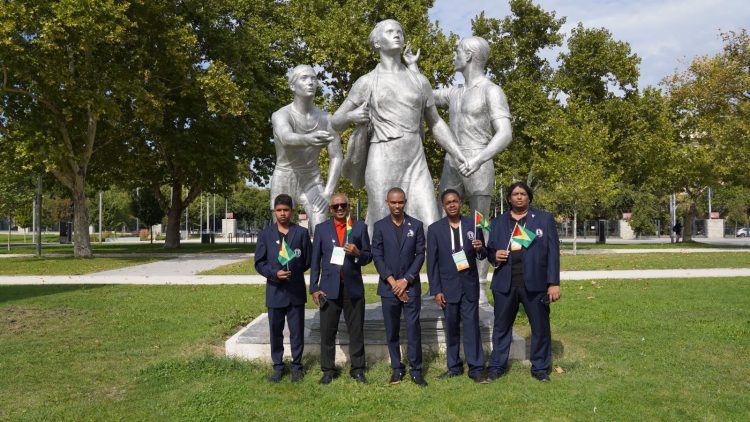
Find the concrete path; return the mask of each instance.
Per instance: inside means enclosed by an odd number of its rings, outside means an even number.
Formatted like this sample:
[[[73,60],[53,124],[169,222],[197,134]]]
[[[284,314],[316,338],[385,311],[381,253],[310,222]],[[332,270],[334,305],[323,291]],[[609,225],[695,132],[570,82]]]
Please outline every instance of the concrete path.
[[[152,277],[175,276],[179,277],[190,276],[222,266],[242,261],[251,257],[251,254],[184,254],[172,259],[167,259],[160,261],[150,263],[94,273],[86,276],[93,277]]]
[[[146,285],[204,285],[237,284],[260,285],[265,284],[265,279],[261,276],[256,275],[234,276],[165,275],[152,274],[148,275],[103,275],[99,273],[95,274],[76,276],[8,276],[0,277],[0,285],[37,285],[60,284],[123,284]],[[581,280],[631,279],[677,278],[740,277],[750,277],[750,268],[728,269],[686,269],[648,270],[571,271],[561,271],[561,281]],[[375,284],[379,281],[377,275],[364,275],[364,282],[368,284]],[[426,274],[421,274],[422,279],[427,280]]]

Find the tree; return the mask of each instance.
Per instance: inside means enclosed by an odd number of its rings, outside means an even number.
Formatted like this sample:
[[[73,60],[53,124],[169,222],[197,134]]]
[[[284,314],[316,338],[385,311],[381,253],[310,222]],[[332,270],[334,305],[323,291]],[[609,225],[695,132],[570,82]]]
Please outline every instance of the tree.
[[[141,75],[133,65],[133,59],[140,56],[129,41],[140,28],[127,14],[130,4],[111,0],[93,2],[4,2],[0,10],[0,39],[4,39],[0,59],[3,122],[0,126],[4,140],[9,143],[15,155],[24,160],[40,163],[70,190],[74,206],[75,234],[74,256],[91,257],[86,187],[91,162],[101,141],[111,139],[121,114],[118,103],[138,89],[137,80]]]
[[[139,192],[131,196],[131,209],[133,214],[145,225],[149,227],[149,231],[151,235],[151,243],[153,243],[153,233],[152,226],[161,223],[164,217],[164,212],[155,195],[150,190],[144,190],[143,192]]]
[[[539,151],[533,170],[544,183],[538,191],[539,202],[559,212],[572,216],[576,228],[578,215],[588,216],[598,207],[607,207],[612,201],[615,194],[617,175],[607,171],[608,156],[605,146],[608,141],[607,128],[588,104],[570,102],[566,108],[558,110],[542,131],[534,134],[536,139],[545,139],[547,146],[543,151]],[[573,250],[576,251],[577,237],[574,230]]]
[[[676,149],[669,176],[675,190],[684,191],[688,199],[684,238],[690,241],[693,222],[698,214],[697,202],[708,186],[750,186],[750,173],[735,170],[745,168],[750,160],[750,89],[750,37],[745,30],[738,33],[732,32],[721,34],[725,44],[722,52],[713,57],[701,56],[694,59],[686,71],[677,73],[665,79],[664,83],[669,93],[673,110],[673,120],[677,130],[675,137]]]
[[[145,53],[138,64],[144,71],[140,84],[142,96],[133,98],[127,110],[133,124],[128,133],[135,135],[128,142],[128,157],[138,165],[122,166],[120,180],[127,180],[130,190],[139,187],[150,191],[157,199],[167,216],[165,248],[179,247],[180,220],[186,208],[203,192],[227,194],[237,180],[248,176],[258,183],[265,182],[272,168],[271,128],[268,117],[278,105],[278,98],[288,89],[284,83],[285,63],[282,55],[287,50],[280,10],[285,7],[282,3],[262,0],[235,1],[213,0],[208,2],[195,0],[182,2],[152,1],[132,6],[143,27],[136,40]]]

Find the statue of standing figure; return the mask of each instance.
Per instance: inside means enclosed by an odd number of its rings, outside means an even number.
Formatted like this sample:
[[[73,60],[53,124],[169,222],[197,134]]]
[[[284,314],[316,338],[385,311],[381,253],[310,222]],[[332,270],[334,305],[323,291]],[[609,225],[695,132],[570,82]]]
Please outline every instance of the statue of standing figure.
[[[409,201],[406,207],[406,212],[422,221],[426,227],[440,218],[433,182],[427,164],[423,148],[423,117],[437,141],[452,158],[459,172],[467,175],[473,173],[470,164],[461,151],[449,127],[439,116],[429,81],[421,74],[408,69],[402,62],[401,55],[405,40],[404,31],[396,20],[385,20],[378,23],[370,34],[368,40],[371,46],[380,56],[380,61],[374,70],[358,79],[351,89],[346,99],[331,119],[332,127],[340,133],[354,123],[357,127],[350,139],[344,166],[344,175],[352,180],[354,187],[365,185],[368,198],[366,222],[371,231],[375,222],[390,214],[385,201],[388,189],[398,186],[405,191]]]
[[[466,83],[433,90],[437,107],[448,107],[450,126],[458,142],[460,150],[469,161],[469,167],[475,171],[468,175],[463,174],[460,167],[451,155],[446,155],[440,181],[439,192],[454,188],[462,197],[467,198],[471,208],[478,211],[489,219],[490,208],[495,176],[493,158],[510,144],[512,138],[511,117],[507,99],[501,87],[486,78],[486,64],[490,50],[488,42],[484,38],[474,36],[462,38],[456,47],[454,57],[454,69],[463,74]],[[419,53],[413,54],[408,48],[405,54],[405,61],[413,71],[419,71],[417,64]],[[480,266],[480,279],[485,280],[487,272],[487,262]],[[484,234],[488,239],[489,233]]]
[[[318,87],[317,77],[312,67],[308,65],[298,65],[288,75],[289,88],[295,93],[294,101],[273,113],[272,120],[276,158],[276,164],[271,180],[271,205],[279,194],[288,194],[299,204],[303,206],[309,218],[309,229],[312,236],[316,225],[327,219],[327,210],[331,196],[334,192],[340,175],[343,157],[340,139],[338,133],[332,129],[328,114],[315,106],[313,101]],[[319,164],[320,150],[326,146],[330,160],[327,181],[324,186]]]

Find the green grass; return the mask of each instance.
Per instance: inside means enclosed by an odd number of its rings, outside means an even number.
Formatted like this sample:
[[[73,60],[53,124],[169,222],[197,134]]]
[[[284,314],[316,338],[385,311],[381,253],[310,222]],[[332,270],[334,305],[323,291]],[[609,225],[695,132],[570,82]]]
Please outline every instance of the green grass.
[[[65,257],[23,257],[21,258],[6,258],[0,259],[0,276],[41,275],[79,275],[143,264],[161,260],[164,258],[152,257],[99,257],[88,259],[77,259]]]
[[[665,253],[611,254],[575,255],[561,255],[561,267],[562,271],[585,270],[671,269],[720,268],[745,268],[750,267],[750,253],[743,252],[678,253]],[[243,261],[223,266],[200,273],[204,275],[256,275],[253,258]],[[362,268],[364,274],[378,274],[372,263]],[[423,264],[422,272],[426,272],[426,268]]]
[[[746,405],[750,389],[750,278],[725,279],[645,280],[564,283],[563,300],[552,306],[554,364],[566,372],[553,374],[549,385],[532,380],[525,365],[514,362],[508,375],[489,385],[476,385],[466,377],[442,381],[434,378],[444,370],[444,356],[426,360],[428,387],[421,390],[409,382],[388,387],[389,366],[381,361],[368,369],[369,385],[359,386],[345,376],[324,387],[317,384],[320,373],[316,360],[305,361],[308,373],[302,385],[291,385],[287,377],[279,386],[265,383],[270,365],[222,358],[222,342],[239,327],[264,311],[262,286],[0,286],[0,417],[5,420],[318,420],[322,419],[467,421],[496,419],[511,420],[748,420],[750,411]],[[517,331],[528,334],[524,318],[516,326]],[[377,300],[372,286],[367,286],[369,301]]]
[[[195,243],[182,243],[179,248],[175,249],[165,248],[163,242],[152,244],[148,242],[132,243],[105,242],[101,244],[92,240],[91,246],[94,254],[125,253],[242,253],[253,253],[256,245],[248,243],[247,244],[225,243],[205,244]],[[72,255],[73,251],[72,245],[65,245],[54,244],[50,245],[43,245],[42,254],[48,254],[52,253],[59,254],[64,254],[68,253]],[[0,254],[6,254],[8,253],[19,254],[25,253],[30,254],[34,253],[34,246],[24,246],[14,247],[9,250],[2,248],[2,244],[0,241]]]
[[[27,233],[26,235],[22,234],[13,233],[10,237],[10,244],[21,244],[26,243],[31,244],[33,241],[33,234]],[[46,243],[59,242],[59,234],[42,234],[42,243]],[[7,245],[8,241],[8,236],[7,232],[4,233],[0,232],[0,246]]]
[[[585,250],[594,249],[680,249],[703,248],[728,249],[750,249],[750,246],[738,245],[720,245],[704,243],[693,241],[688,242],[672,243],[635,243],[619,244],[607,243],[603,244],[589,243],[577,243],[577,249]],[[573,246],[572,242],[566,242],[561,245],[561,250],[572,250]]]

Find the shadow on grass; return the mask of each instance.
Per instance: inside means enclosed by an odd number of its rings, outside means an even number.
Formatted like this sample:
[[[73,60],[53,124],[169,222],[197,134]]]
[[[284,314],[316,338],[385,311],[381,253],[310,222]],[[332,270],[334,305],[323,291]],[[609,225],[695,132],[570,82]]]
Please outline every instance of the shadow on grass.
[[[49,295],[74,291],[87,290],[96,288],[105,287],[105,285],[82,285],[79,284],[75,285],[18,285],[0,286],[0,304],[8,302]]]

